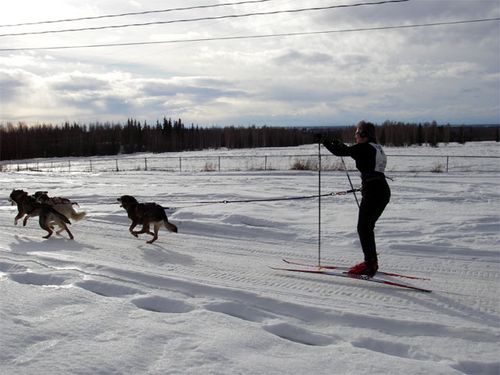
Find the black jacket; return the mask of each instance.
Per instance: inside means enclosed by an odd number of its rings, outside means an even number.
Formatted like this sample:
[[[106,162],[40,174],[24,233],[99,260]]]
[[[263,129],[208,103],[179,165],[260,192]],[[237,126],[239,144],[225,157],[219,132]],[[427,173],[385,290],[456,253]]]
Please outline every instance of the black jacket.
[[[386,156],[381,146],[375,143],[360,143],[350,146],[348,146],[340,142],[333,142],[328,140],[323,142],[323,145],[333,154],[337,156],[351,156],[355,161],[356,167],[361,173],[361,178],[364,183],[373,179],[384,178],[384,173],[387,160]]]

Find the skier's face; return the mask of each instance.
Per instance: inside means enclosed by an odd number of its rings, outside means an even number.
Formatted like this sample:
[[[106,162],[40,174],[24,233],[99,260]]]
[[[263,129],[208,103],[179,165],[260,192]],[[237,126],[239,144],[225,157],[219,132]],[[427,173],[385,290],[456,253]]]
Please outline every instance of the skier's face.
[[[359,128],[356,128],[355,135],[355,142],[358,143],[366,143],[368,141],[368,137],[363,137],[362,135],[363,131]]]

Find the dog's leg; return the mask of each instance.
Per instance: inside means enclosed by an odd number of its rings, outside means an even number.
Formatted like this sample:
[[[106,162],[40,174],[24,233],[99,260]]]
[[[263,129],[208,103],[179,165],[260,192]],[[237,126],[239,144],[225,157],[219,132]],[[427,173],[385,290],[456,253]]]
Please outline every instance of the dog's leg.
[[[149,233],[152,234],[154,237],[149,241],[147,241],[148,244],[152,244],[154,242],[158,239],[158,233],[161,223],[156,222],[155,224],[154,222],[154,233]]]
[[[65,230],[66,230],[61,224],[62,220],[55,220],[55,219],[50,221],[50,225],[49,223],[51,229],[56,232],[57,235],[59,235]],[[59,228],[56,231],[56,224]]]
[[[57,224],[59,225],[61,229],[60,232],[65,229],[68,234],[71,240],[75,239],[74,238],[74,237],[67,226],[64,222],[61,222]]]
[[[148,224],[143,224],[143,226],[141,230],[139,231],[134,231],[131,233],[137,237],[138,237],[138,234],[147,233],[153,235],[155,235],[154,234],[150,232],[150,225]]]
[[[137,225],[138,224],[137,220],[133,220],[131,226],[129,227],[129,231],[133,236],[138,237],[137,232],[134,232],[133,230]]]
[[[31,217],[33,217],[29,214],[28,214],[24,217],[23,222],[23,226],[26,226],[27,222],[27,220]]]
[[[24,216],[25,212],[23,211],[19,211],[14,220],[14,224],[17,225],[19,219],[20,219]]]
[[[40,219],[40,224],[41,228],[48,232],[49,233],[45,236],[43,236],[43,238],[48,239],[53,234],[53,230],[52,229],[45,221],[41,220]]]
[[[55,231],[57,235],[59,235],[66,229],[64,228],[60,225],[58,224],[60,223],[56,222],[52,221],[50,225],[51,229]],[[57,230],[55,229],[55,225],[58,225],[59,227],[59,229]]]

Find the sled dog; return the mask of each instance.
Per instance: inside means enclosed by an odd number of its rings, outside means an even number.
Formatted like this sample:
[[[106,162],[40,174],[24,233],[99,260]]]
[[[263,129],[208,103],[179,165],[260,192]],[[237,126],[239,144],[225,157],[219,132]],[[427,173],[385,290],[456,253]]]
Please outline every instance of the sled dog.
[[[130,233],[136,237],[140,234],[145,233],[149,234],[154,237],[150,240],[146,242],[150,244],[158,239],[158,231],[163,224],[166,228],[166,229],[172,232],[177,232],[178,230],[176,226],[168,221],[167,216],[163,207],[155,203],[140,203],[132,196],[128,195],[124,195],[117,199],[120,203],[120,206],[124,208],[127,212],[128,217],[132,220],[132,222],[129,228]],[[144,225],[140,231],[134,231],[134,228],[139,224]],[[150,231],[150,225],[153,225],[153,232]]]
[[[51,206],[57,211],[65,216],[74,220],[78,221],[82,219],[86,216],[86,211],[78,212],[74,209],[73,205],[78,205],[78,203],[72,201],[67,198],[55,197],[49,197],[47,191],[37,191],[33,196],[37,202]]]
[[[29,217],[39,216],[39,226],[49,233],[42,238],[49,238],[53,233],[54,229],[54,225],[58,225],[61,229],[66,231],[71,239],[74,238],[66,224],[71,224],[68,218],[63,214],[57,211],[51,206],[37,202],[35,198],[28,195],[28,193],[22,190],[18,190],[14,189],[9,197],[12,203],[17,205],[18,213],[14,220],[14,224],[17,225],[19,219],[24,216],[23,222],[23,226],[25,226]]]

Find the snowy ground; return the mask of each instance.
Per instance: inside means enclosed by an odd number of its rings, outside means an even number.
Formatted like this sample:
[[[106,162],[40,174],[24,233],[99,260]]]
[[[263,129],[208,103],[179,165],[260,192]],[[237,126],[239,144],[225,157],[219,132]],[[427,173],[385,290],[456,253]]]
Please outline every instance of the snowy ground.
[[[440,173],[394,173],[392,201],[377,225],[379,256],[382,270],[428,277],[430,281],[413,280],[408,283],[434,290],[428,294],[355,280],[271,270],[268,266],[283,266],[282,258],[316,263],[318,255],[318,203],[316,199],[269,202],[201,204],[197,202],[313,195],[318,192],[318,172],[308,171],[169,173],[139,171],[116,173],[78,173],[0,172],[0,250],[0,374],[427,374],[500,374],[500,334],[499,177],[498,172],[475,172],[480,166],[464,172]],[[48,190],[51,195],[68,197],[78,202],[89,217],[70,226],[75,238],[74,242],[61,235],[47,240],[33,217],[26,227],[13,225],[15,210],[6,199],[14,187],[29,191]],[[355,229],[357,208],[352,195],[322,198],[322,262],[348,266],[362,259]],[[169,208],[169,219],[179,227],[178,235],[161,230],[158,242],[148,246],[145,234],[138,239],[128,233],[129,220],[115,199],[123,194],[135,195],[140,201],[155,201]],[[443,153],[500,155],[498,143],[440,146]],[[348,189],[344,172],[323,172],[322,193]],[[430,150],[414,148],[409,152],[425,154]],[[395,154],[409,151],[393,149],[387,152]]]

